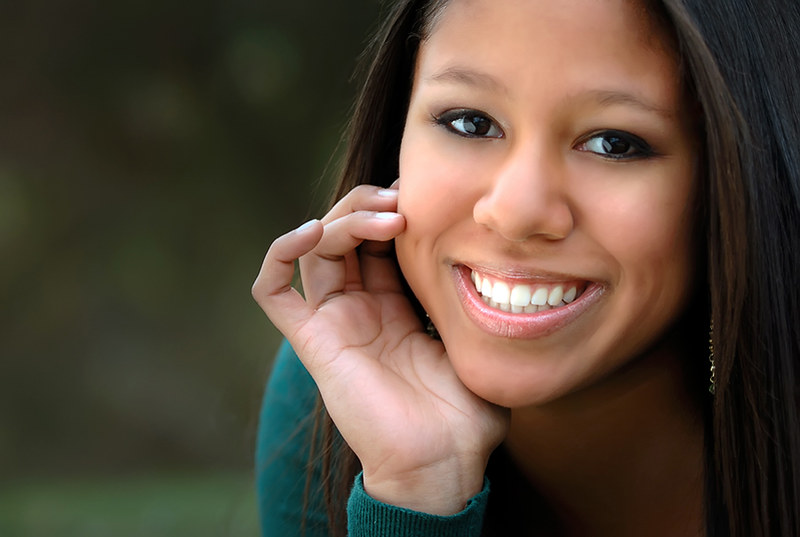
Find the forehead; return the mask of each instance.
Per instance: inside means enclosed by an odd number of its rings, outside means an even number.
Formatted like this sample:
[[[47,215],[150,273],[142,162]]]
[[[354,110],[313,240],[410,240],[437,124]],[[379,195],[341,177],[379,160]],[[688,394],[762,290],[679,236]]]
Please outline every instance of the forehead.
[[[473,81],[492,82],[499,82],[508,89],[566,84],[569,91],[614,89],[616,85],[628,86],[631,91],[643,93],[663,105],[676,105],[680,83],[676,59],[667,30],[660,26],[642,3],[628,0],[448,0],[435,15],[431,25],[431,32],[421,44],[416,80],[436,80],[443,71],[474,71]]]
[[[595,8],[599,11],[611,15],[619,15],[632,20],[641,31],[634,36],[645,46],[660,47],[669,41],[670,49],[674,49],[671,42],[671,32],[665,14],[664,8],[659,0],[598,0],[586,2],[577,2],[573,0],[562,0],[558,2],[549,2],[557,4],[556,9],[567,13],[575,8],[588,14],[587,8]],[[422,33],[424,37],[429,36],[435,29],[449,6],[456,4],[462,9],[479,16],[482,7],[486,5],[484,0],[430,0],[425,9]],[[538,10],[537,6],[542,1],[532,0],[524,0],[520,5],[525,4]],[[512,3],[508,0],[494,0],[495,4]],[[545,17],[544,11],[539,10]]]

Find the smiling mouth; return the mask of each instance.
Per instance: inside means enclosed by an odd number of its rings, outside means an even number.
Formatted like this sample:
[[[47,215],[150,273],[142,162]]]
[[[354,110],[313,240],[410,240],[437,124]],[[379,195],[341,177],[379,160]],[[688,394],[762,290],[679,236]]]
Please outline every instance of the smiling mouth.
[[[466,315],[477,326],[492,336],[516,339],[534,339],[549,336],[576,321],[598,305],[606,294],[606,286],[599,282],[550,275],[546,280],[544,275],[525,277],[518,275],[505,276],[460,264],[452,264],[456,292]]]
[[[578,281],[551,283],[518,283],[510,281],[505,281],[495,276],[484,275],[472,269],[470,277],[477,293],[486,305],[499,311],[521,314],[537,313],[562,307],[571,303],[581,296],[587,287],[587,281]]]

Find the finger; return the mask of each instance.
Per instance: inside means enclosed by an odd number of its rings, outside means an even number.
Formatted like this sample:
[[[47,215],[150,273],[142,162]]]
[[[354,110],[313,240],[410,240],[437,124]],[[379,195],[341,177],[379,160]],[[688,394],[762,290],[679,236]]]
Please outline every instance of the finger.
[[[359,185],[352,190],[345,196],[335,204],[333,208],[322,218],[322,223],[326,225],[353,212],[362,211],[371,211],[380,212],[395,211],[397,207],[398,190],[395,188],[386,189],[371,185]]]
[[[379,242],[375,241],[366,241],[359,250],[361,260],[363,285],[365,290],[373,292],[404,292],[399,269],[396,259],[394,241]],[[399,190],[400,179],[396,178],[387,189],[395,191]]]
[[[323,237],[312,251],[300,259],[300,266],[304,292],[310,306],[317,307],[328,299],[345,292],[363,289],[360,264],[355,249],[364,241],[390,241],[405,228],[405,219],[399,213],[359,211],[340,218],[325,226]]]
[[[318,220],[312,220],[275,240],[269,248],[257,277],[252,287],[252,296],[277,328],[287,337],[296,332],[300,325],[308,319],[313,311],[302,297],[291,285],[294,275],[294,261],[311,251],[319,242],[323,235],[324,228]]]
[[[397,207],[398,187],[398,179],[390,187],[385,189],[372,185],[363,184],[355,187],[330,210],[322,219],[323,224],[327,225],[352,213],[363,211],[372,211],[377,213],[395,211]],[[360,288],[360,273],[358,269],[358,259],[355,252],[344,255],[345,267],[345,273],[343,290],[349,289],[351,284]],[[311,265],[306,266],[301,262],[301,273],[307,273]]]
[[[359,262],[363,288],[370,292],[403,292],[404,288],[401,282],[401,278],[394,251],[394,241],[381,242],[371,241],[366,241],[359,250]]]

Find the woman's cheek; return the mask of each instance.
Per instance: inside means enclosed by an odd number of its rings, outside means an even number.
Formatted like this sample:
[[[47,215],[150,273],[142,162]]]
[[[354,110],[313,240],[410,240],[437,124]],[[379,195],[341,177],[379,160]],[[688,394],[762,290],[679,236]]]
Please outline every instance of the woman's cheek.
[[[466,218],[471,218],[471,208],[462,198],[463,191],[458,186],[463,179],[464,169],[435,136],[405,136],[400,157],[400,172],[398,210],[406,219],[406,230],[395,239],[397,258],[405,278],[426,309],[433,306],[427,302],[439,287],[437,281],[441,260],[440,255],[450,228]]]

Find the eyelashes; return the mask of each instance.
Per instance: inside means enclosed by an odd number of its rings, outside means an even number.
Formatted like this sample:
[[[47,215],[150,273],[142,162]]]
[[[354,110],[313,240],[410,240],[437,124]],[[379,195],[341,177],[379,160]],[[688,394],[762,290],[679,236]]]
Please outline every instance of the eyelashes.
[[[647,142],[638,136],[626,131],[617,129],[601,129],[580,138],[573,147],[574,150],[592,153],[609,160],[623,160],[642,159],[658,155]],[[431,119],[435,125],[442,127],[452,134],[469,139],[500,139],[505,137],[505,133],[497,121],[487,114],[476,109],[452,109],[437,115],[433,115]]]
[[[575,146],[575,150],[590,152],[611,160],[635,159],[656,156],[655,152],[647,142],[634,134],[624,131],[612,129],[595,132],[584,138]]]
[[[465,109],[453,109],[432,118],[435,124],[443,127],[454,134],[468,138],[502,138],[504,135],[502,130],[494,119],[487,115],[477,110]]]

